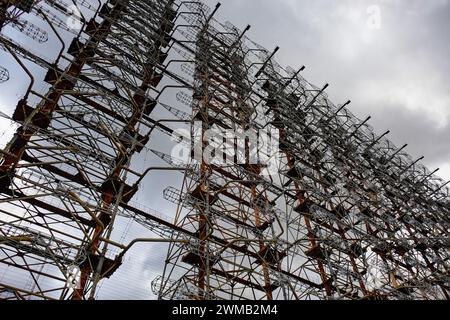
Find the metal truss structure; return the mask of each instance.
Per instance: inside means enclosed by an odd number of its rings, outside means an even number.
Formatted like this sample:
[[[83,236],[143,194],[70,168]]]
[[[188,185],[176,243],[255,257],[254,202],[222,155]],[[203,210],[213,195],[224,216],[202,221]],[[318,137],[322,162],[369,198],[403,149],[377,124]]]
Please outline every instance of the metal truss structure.
[[[14,277],[0,279],[0,298],[9,299],[94,299],[100,282],[111,276],[124,263],[123,256],[134,243],[152,239],[137,239],[128,245],[112,241],[111,234],[119,216],[138,223],[170,244],[164,269],[152,283],[153,292],[162,299],[449,299],[449,232],[450,194],[443,181],[387,139],[385,135],[376,135],[368,124],[352,115],[345,104],[336,106],[328,98],[324,90],[307,82],[298,71],[280,66],[274,59],[277,50],[270,52],[246,37],[249,26],[242,31],[228,23],[220,23],[213,17],[219,5],[213,11],[199,1],[141,0],[78,1],[72,0],[2,1],[0,5],[0,46],[29,78],[29,87],[10,118],[20,125],[12,140],[0,154],[0,271],[13,269]],[[280,139],[276,170],[260,162],[253,163],[248,139],[234,140],[230,143],[244,161],[228,164],[192,160],[186,163],[159,150],[151,150],[170,167],[151,167],[142,171],[135,168],[136,160],[156,130],[170,136],[177,132],[165,122],[188,124],[191,136],[178,139],[193,153],[207,149],[211,143],[201,133],[213,128],[243,132],[267,130]],[[155,169],[181,171],[185,177],[181,188],[167,187],[162,197],[178,207],[174,219],[165,218],[132,202],[142,180]],[[41,44],[52,39],[59,49],[44,53],[7,34],[9,27]],[[37,90],[37,69],[44,70],[47,91]],[[73,267],[80,271],[79,283],[73,288]],[[172,119],[162,119],[157,115],[160,108],[172,115]],[[1,67],[0,82],[8,80],[9,72]]]

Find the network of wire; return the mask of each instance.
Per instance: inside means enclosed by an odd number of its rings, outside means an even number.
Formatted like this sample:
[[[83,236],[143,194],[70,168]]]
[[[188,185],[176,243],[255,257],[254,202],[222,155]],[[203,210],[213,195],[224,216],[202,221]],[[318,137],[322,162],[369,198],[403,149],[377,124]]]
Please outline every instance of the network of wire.
[[[199,1],[144,0],[46,1],[3,1],[0,5],[0,47],[29,84],[10,119],[19,124],[14,136],[0,155],[0,297],[7,299],[94,299],[100,286],[127,265],[124,257],[136,243],[155,242],[169,243],[159,275],[152,279],[149,291],[161,299],[286,299],[449,299],[449,229],[450,197],[446,183],[386,138],[387,133],[377,136],[366,120],[360,120],[347,109],[349,103],[335,106],[324,91],[302,78],[301,69],[282,68],[274,59],[278,48],[271,52],[247,38],[248,27],[242,30],[213,18],[220,5],[212,10]],[[233,163],[210,162],[204,158],[183,160],[161,150],[148,148],[156,133],[171,137],[178,134],[173,124],[187,125],[189,135],[173,140],[195,154],[195,148],[208,149],[213,143],[197,132],[211,130],[245,132],[269,132],[278,139],[276,152],[265,156],[276,156],[276,170],[262,162],[252,162],[248,139],[223,141],[235,151]],[[147,177],[154,175],[156,170],[180,172],[180,186],[167,186],[160,197],[174,207],[174,214],[161,214],[133,200]],[[115,226],[124,221],[140,224],[149,234],[125,244],[113,237]],[[150,151],[168,166],[141,168],[135,163],[143,151]],[[8,80],[9,71],[0,68],[0,82]],[[35,42],[32,46],[14,31]],[[52,50],[45,50],[45,43],[51,43]]]

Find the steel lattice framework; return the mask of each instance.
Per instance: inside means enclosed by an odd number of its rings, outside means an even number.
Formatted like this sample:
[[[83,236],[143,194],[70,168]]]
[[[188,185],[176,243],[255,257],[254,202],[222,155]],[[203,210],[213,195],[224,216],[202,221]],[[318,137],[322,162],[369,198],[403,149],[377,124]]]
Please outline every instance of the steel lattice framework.
[[[0,285],[0,297],[8,299],[95,299],[98,284],[122,266],[124,255],[133,243],[150,240],[138,239],[128,245],[112,241],[111,234],[119,216],[134,221],[170,244],[164,269],[152,282],[153,292],[163,299],[449,299],[449,230],[450,194],[443,181],[386,138],[375,134],[366,120],[360,120],[347,109],[348,103],[336,106],[327,97],[325,89],[314,86],[301,77],[301,69],[282,68],[274,59],[278,47],[272,53],[246,37],[249,26],[242,31],[228,23],[220,23],[213,17],[219,5],[213,11],[199,1],[160,0],[58,1],[2,1],[0,5],[0,44],[30,79],[30,85],[11,117],[19,126],[12,140],[0,154],[0,268],[13,268],[16,277],[4,279]],[[164,122],[186,123],[193,133],[184,142],[186,146],[196,148],[197,122],[203,132],[212,128],[243,131],[269,129],[279,136],[280,161],[275,174],[268,175],[266,165],[249,163],[249,148],[244,139],[244,164],[222,165],[205,161],[185,163],[159,150],[151,151],[170,165],[165,169],[183,172],[184,178],[181,189],[169,185],[162,197],[178,207],[175,219],[166,218],[132,201],[144,177],[164,168],[152,167],[140,172],[133,162],[146,147],[155,129],[170,136],[175,132]],[[53,58],[7,35],[6,28],[13,28],[37,42],[44,43],[51,37],[57,39],[61,51],[52,54]],[[81,270],[81,280],[76,290],[70,287],[70,270],[74,265]],[[45,71],[46,92],[37,91],[38,76],[30,65]],[[163,107],[174,119],[161,119],[156,110]],[[0,81],[7,81],[10,73],[1,67]],[[209,141],[200,135],[200,148],[208,147]],[[68,9],[72,4],[81,10],[76,15]],[[177,98],[178,106],[168,101],[167,96]]]

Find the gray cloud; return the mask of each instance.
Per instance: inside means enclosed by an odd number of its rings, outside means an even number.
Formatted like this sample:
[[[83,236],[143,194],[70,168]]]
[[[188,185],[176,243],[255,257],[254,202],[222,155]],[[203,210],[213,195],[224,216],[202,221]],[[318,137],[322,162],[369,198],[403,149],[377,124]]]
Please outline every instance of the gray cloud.
[[[414,157],[417,158],[423,155],[428,159],[427,162],[434,166],[440,163],[448,162],[450,158],[450,144],[448,140],[450,136],[450,124],[439,128],[432,120],[423,117],[420,112],[410,111],[394,106],[387,105],[382,108],[374,111],[372,124],[381,131],[386,130],[390,130],[392,139],[399,142],[398,146],[404,143],[408,143],[407,151]],[[428,169],[434,169],[432,166]],[[449,119],[446,119],[447,124]]]

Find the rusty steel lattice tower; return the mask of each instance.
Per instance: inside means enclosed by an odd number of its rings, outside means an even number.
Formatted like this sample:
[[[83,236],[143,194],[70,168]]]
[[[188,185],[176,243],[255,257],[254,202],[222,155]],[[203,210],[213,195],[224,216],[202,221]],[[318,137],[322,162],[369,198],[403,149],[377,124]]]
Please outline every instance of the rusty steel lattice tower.
[[[385,135],[376,135],[368,124],[352,115],[345,104],[336,106],[328,98],[324,90],[309,83],[301,75],[302,69],[283,68],[274,59],[277,49],[271,53],[245,36],[249,26],[242,31],[228,23],[220,23],[213,17],[219,5],[213,11],[199,1],[86,0],[0,1],[0,46],[29,78],[30,85],[10,118],[20,125],[11,141],[0,154],[0,272],[6,268],[13,277],[1,277],[0,298],[95,299],[98,285],[124,265],[123,256],[133,244],[157,236],[170,244],[163,270],[152,282],[152,291],[161,299],[449,299],[449,227],[450,197],[444,182],[387,139]],[[192,159],[187,163],[160,150],[150,150],[170,167],[137,168],[136,160],[149,143],[156,129],[169,136],[175,132],[169,122],[188,125],[192,134],[177,139],[195,155],[214,144],[203,134],[213,128],[246,133],[243,139],[222,140],[231,145],[244,160],[224,164]],[[156,170],[180,171],[184,177],[181,188],[169,185],[161,195],[177,209],[171,218],[166,218],[131,201],[143,183]],[[251,150],[246,134],[269,129],[272,138],[279,138],[279,151],[265,156],[278,158],[275,172],[265,164],[250,162]],[[150,237],[122,245],[110,237],[119,216],[146,227]],[[2,32],[11,27],[42,44],[53,37],[59,48],[51,58]],[[37,74],[30,64],[45,71],[46,92],[37,91]],[[75,288],[71,287],[72,267],[80,269],[80,281]],[[1,81],[7,81],[11,75],[3,66],[0,70]],[[68,9],[72,4],[81,11],[76,15]],[[68,24],[67,19],[80,26],[79,30]],[[161,110],[173,116],[161,119]]]

